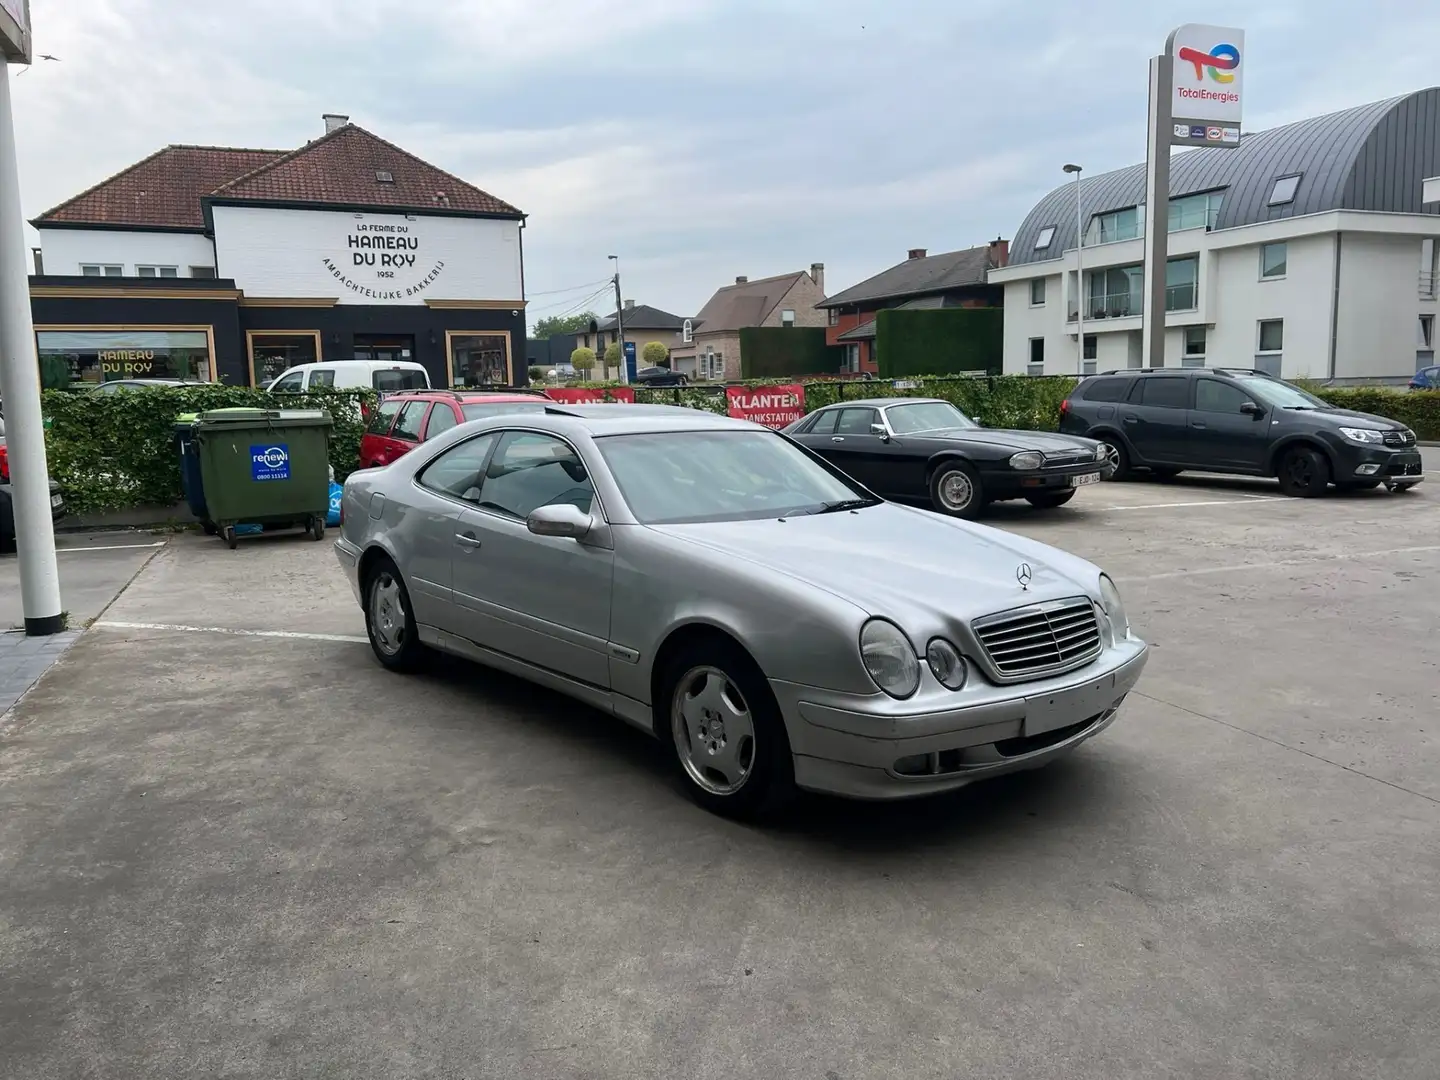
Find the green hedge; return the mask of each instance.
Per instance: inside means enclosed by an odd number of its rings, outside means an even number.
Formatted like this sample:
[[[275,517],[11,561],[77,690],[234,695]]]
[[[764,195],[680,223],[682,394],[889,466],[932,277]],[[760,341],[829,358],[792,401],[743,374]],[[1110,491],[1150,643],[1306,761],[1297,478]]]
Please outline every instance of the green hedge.
[[[752,327],[740,329],[740,360],[743,379],[782,378],[788,376],[821,375],[839,373],[844,360],[844,347],[826,345],[824,328],[800,327]]]
[[[251,388],[211,384],[200,386],[152,388],[108,394],[51,390],[43,393],[43,412],[48,422],[47,453],[51,475],[60,483],[70,509],[77,513],[96,513],[147,505],[168,506],[183,499],[173,430],[178,414],[218,408],[246,406],[266,408],[322,408],[330,412],[335,424],[331,444],[331,462],[340,481],[357,467],[360,436],[364,433],[360,402],[376,400],[373,392],[332,391],[276,396]]]
[[[1000,373],[1002,363],[1003,337],[1003,308],[948,308],[944,309],[891,309],[878,312],[876,319],[875,357],[881,378],[909,378],[968,372]]]

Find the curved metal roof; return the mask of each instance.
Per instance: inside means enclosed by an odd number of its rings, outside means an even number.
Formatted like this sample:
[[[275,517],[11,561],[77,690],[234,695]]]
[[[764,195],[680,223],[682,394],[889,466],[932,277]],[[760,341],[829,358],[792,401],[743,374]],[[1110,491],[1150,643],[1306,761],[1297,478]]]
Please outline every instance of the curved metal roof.
[[[1440,88],[1432,88],[1244,136],[1238,148],[1205,148],[1174,154],[1171,164],[1171,198],[1225,188],[1225,195],[1215,228],[1226,229],[1270,220],[1338,209],[1440,214],[1440,207],[1421,204],[1421,179],[1440,175]],[[1056,259],[1076,244],[1075,188],[1072,181],[1049,192],[1026,217],[1010,245],[1010,266]],[[1143,163],[1082,180],[1081,211],[1087,223],[1093,215],[1145,203],[1145,167]],[[1300,173],[1301,177],[1293,202],[1279,206],[1267,206],[1274,179]],[[1048,225],[1056,227],[1056,235],[1045,251],[1034,250],[1036,238]]]

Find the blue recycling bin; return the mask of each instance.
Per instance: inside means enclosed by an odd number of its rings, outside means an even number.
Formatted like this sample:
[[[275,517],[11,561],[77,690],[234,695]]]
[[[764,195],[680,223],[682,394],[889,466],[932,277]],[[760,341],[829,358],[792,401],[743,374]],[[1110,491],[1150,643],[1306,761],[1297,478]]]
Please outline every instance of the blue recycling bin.
[[[209,517],[205,496],[198,447],[195,437],[195,421],[198,414],[191,413],[178,416],[175,426],[175,434],[180,460],[182,491],[189,510],[200,523],[206,534],[214,536],[216,529]]]

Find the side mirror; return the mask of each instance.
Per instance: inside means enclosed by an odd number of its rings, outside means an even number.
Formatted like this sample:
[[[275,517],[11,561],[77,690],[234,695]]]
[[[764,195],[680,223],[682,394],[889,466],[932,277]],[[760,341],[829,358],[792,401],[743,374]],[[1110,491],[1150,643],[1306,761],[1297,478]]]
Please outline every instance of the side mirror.
[[[889,433],[884,424],[875,423],[870,426],[870,433],[888,442],[890,437]]]
[[[593,518],[572,504],[562,503],[539,507],[529,515],[526,522],[529,532],[536,535],[580,539],[589,533],[593,525]]]
[[[1255,419],[1259,419],[1265,415],[1265,410],[1259,405],[1252,401],[1246,401],[1240,407],[1240,412],[1250,416]]]

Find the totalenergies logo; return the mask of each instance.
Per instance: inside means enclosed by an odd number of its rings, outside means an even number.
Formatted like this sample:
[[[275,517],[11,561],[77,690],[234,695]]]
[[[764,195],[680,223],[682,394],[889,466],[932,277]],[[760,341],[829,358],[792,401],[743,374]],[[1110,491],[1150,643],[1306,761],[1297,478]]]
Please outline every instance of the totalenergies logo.
[[[1189,47],[1181,47],[1178,52],[1178,61],[1194,65],[1196,81],[1202,81],[1207,71],[1212,80],[1221,84],[1233,83],[1235,77],[1234,72],[1240,65],[1240,52],[1233,44],[1221,43],[1212,47],[1208,53]]]

